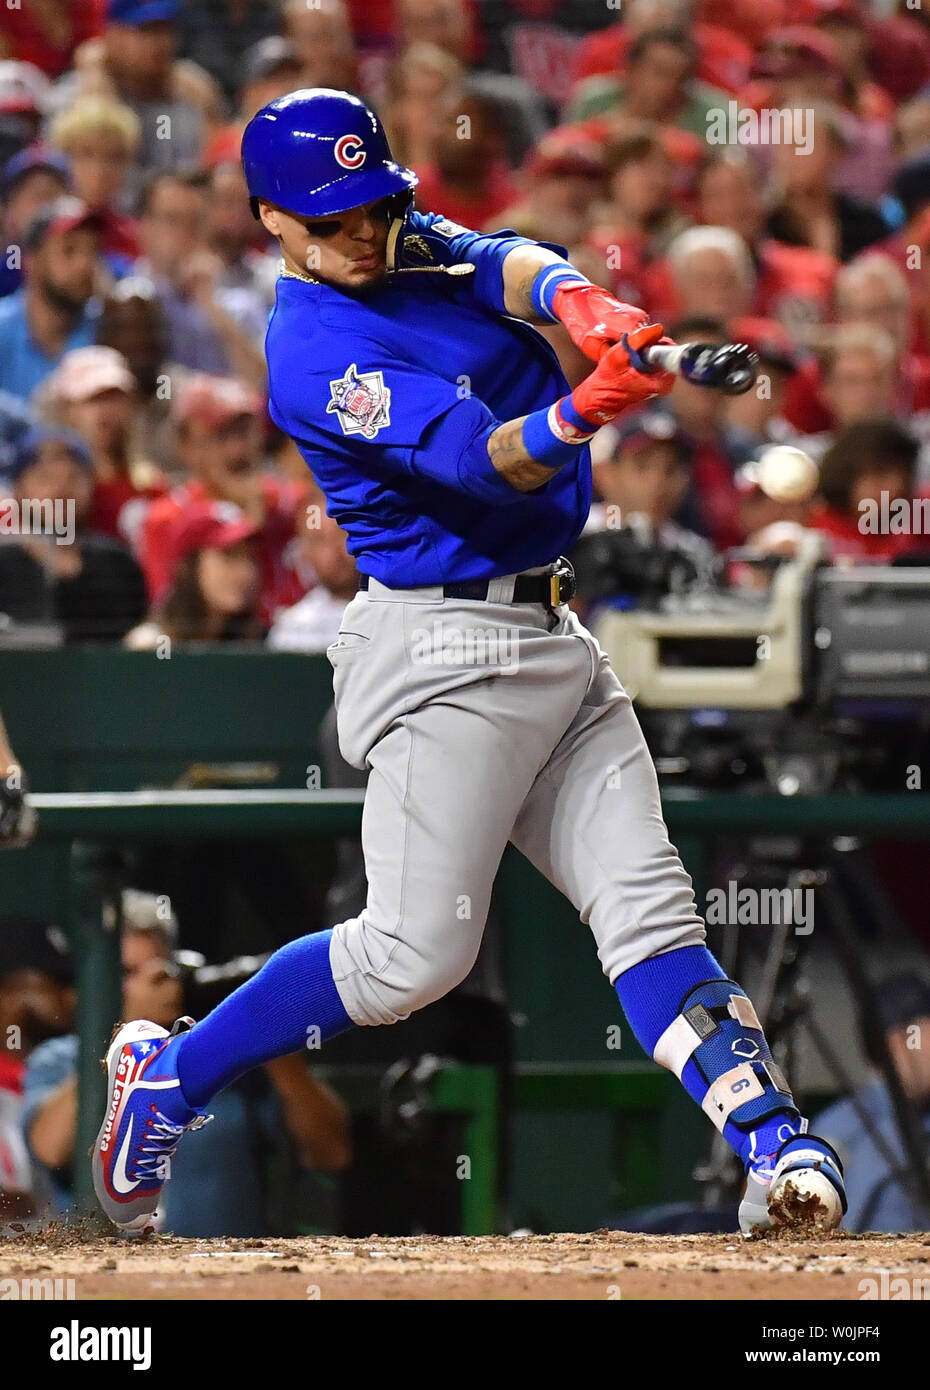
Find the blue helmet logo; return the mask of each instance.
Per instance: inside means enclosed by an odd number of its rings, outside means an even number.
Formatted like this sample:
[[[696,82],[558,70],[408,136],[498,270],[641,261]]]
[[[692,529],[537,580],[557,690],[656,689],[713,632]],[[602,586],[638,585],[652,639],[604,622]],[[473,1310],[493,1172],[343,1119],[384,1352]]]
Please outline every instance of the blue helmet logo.
[[[265,106],[249,122],[242,140],[242,162],[254,211],[262,198],[289,212],[308,217],[324,217],[396,194],[412,195],[418,176],[394,161],[383,127],[375,114],[358,98],[346,92],[322,88],[300,90],[286,95]]]

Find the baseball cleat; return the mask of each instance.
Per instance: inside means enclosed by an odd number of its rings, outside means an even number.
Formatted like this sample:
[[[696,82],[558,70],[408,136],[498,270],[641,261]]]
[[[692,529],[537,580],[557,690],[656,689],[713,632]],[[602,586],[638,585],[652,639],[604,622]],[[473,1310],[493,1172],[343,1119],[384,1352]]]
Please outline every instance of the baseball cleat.
[[[802,1234],[815,1234],[836,1229],[847,1209],[841,1162],[831,1146],[825,1141],[809,1134],[791,1136],[777,1152],[753,1164],[748,1172],[746,1189],[739,1208],[739,1225],[744,1236],[751,1236],[755,1231],[775,1228],[793,1229]]]
[[[171,1160],[183,1135],[208,1123],[214,1117],[188,1105],[182,1093],[176,1065],[179,1036],[193,1025],[193,1020],[185,1017],[176,1022],[170,1032],[148,1021],[131,1022],[118,1029],[107,1052],[108,1096],[104,1119],[94,1145],[92,1162],[94,1190],[105,1215],[116,1225],[127,1230],[140,1230],[151,1222],[169,1174]]]

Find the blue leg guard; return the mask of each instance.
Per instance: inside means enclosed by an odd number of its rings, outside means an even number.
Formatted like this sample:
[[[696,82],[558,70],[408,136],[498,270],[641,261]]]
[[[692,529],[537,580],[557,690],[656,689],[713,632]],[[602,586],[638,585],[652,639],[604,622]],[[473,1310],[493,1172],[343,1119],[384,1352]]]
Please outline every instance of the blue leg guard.
[[[616,987],[622,1006],[644,1050],[675,1074],[747,1166],[775,1153],[786,1140],[805,1131],[807,1122],[800,1116],[785,1078],[775,1063],[752,1004],[740,986],[725,978],[719,964],[705,947],[685,947],[645,960],[616,979]]]

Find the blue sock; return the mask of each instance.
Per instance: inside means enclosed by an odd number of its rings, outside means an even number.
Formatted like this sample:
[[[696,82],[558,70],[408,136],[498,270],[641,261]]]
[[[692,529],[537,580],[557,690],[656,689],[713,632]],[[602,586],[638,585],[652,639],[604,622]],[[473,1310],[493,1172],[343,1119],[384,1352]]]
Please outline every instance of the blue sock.
[[[177,1057],[178,1076],[185,1099],[193,1107],[202,1107],[220,1090],[247,1071],[271,1059],[305,1049],[313,1029],[319,1030],[313,1041],[324,1041],[354,1026],[336,989],[329,961],[331,929],[303,937],[280,948],[253,977],[238,988],[182,1038]]]
[[[618,977],[615,987],[626,1017],[644,1051],[652,1058],[658,1040],[680,1012],[686,998],[696,986],[706,981],[728,979],[709,949],[703,946],[689,946],[648,958]],[[775,1152],[790,1134],[800,1132],[800,1118],[796,1110],[786,1106],[785,1110],[768,1116],[747,1133],[729,1121],[724,1125],[723,1135],[745,1165]],[[682,1070],[681,1081],[689,1095],[700,1105],[709,1086],[692,1057]]]

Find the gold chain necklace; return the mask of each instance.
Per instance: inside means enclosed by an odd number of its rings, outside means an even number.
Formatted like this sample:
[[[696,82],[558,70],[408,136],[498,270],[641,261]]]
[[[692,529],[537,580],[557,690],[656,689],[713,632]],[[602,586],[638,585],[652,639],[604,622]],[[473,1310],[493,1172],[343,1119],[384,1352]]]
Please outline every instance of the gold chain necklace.
[[[321,283],[318,279],[308,273],[292,269],[288,267],[282,257],[279,263],[279,275],[285,278],[294,278],[306,283],[315,284]]]

